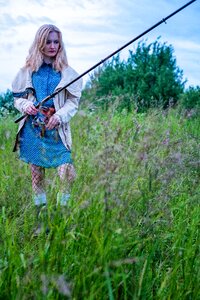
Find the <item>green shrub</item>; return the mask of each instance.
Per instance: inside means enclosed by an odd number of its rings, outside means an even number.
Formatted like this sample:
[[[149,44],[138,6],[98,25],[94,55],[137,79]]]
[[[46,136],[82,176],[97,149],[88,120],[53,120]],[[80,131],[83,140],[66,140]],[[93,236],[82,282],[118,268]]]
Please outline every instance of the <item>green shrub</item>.
[[[136,51],[130,51],[127,61],[121,61],[119,54],[106,63],[100,68],[94,72],[89,83],[87,85],[83,94],[83,100],[87,99],[96,104],[100,99],[105,99],[105,103],[109,101],[113,102],[113,96],[119,96],[126,95],[120,102],[118,108],[119,112],[126,107],[129,112],[133,107],[142,112],[146,111],[150,108],[156,107],[165,108],[177,102],[181,93],[183,93],[185,82],[182,81],[183,71],[177,66],[172,45],[162,44],[157,39],[155,42],[148,45],[144,42],[138,44]],[[101,101],[100,105],[104,106],[104,103]],[[126,99],[128,94],[129,100]]]
[[[186,91],[181,97],[181,104],[184,108],[189,109],[196,108],[200,108],[200,86],[194,87],[190,86]]]
[[[0,95],[0,115],[2,116],[6,114],[16,114],[17,111],[16,110],[13,105],[13,96],[11,91],[9,90],[7,90],[6,93]]]

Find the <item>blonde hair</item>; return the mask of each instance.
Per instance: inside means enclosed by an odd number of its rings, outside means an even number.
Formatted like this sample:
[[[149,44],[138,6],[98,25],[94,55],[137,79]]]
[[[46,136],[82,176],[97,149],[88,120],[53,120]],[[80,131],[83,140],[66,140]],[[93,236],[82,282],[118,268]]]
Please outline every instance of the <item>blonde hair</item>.
[[[62,34],[60,30],[54,25],[49,24],[45,24],[40,27],[36,33],[34,40],[29,50],[29,53],[26,59],[25,67],[30,67],[32,71],[37,71],[42,64],[43,62],[43,51],[47,41],[49,33],[51,32],[55,32],[58,34],[59,40],[59,49],[54,61],[53,61],[52,65],[54,69],[58,71],[62,71],[63,67],[68,65],[67,57],[62,38]]]

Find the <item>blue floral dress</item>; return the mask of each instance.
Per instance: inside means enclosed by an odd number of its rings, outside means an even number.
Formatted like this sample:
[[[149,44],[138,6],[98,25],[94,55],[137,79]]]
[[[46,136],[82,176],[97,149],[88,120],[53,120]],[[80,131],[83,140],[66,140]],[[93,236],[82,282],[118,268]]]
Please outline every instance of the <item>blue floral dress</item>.
[[[56,129],[49,130],[45,129],[45,122],[46,116],[42,112],[38,112],[37,116],[29,116],[26,121],[25,124],[20,133],[20,159],[26,162],[43,167],[47,168],[56,167],[63,164],[68,163],[72,163],[71,153],[64,145],[58,133],[58,130]],[[43,63],[43,64],[38,71],[33,73],[32,78],[33,87],[34,87],[36,95],[36,103],[33,104],[37,105],[42,100],[53,92],[60,81],[61,77],[60,72],[56,72],[50,65]],[[45,102],[45,110],[48,110],[49,108],[54,109],[53,98]]]

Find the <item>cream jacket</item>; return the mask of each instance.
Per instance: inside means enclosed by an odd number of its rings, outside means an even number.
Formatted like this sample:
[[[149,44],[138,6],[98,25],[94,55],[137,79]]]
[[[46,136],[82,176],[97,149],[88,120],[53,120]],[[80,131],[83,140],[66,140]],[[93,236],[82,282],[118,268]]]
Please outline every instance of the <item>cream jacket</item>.
[[[78,109],[79,101],[81,96],[82,84],[82,79],[79,79],[55,96],[53,100],[56,112],[55,114],[59,116],[60,120],[60,124],[58,130],[60,136],[64,145],[70,150],[72,145],[71,133],[69,121],[76,113]],[[14,107],[18,110],[23,114],[30,103],[35,102],[34,89],[32,83],[32,70],[25,68],[21,68],[17,74],[12,84],[12,89],[14,97]],[[78,77],[78,75],[75,70],[68,66],[61,73],[61,80],[55,90],[63,87],[69,83],[74,79]],[[16,142],[14,149],[15,152],[16,147],[19,143],[19,133],[23,126],[25,122],[27,117],[20,121],[18,131]]]

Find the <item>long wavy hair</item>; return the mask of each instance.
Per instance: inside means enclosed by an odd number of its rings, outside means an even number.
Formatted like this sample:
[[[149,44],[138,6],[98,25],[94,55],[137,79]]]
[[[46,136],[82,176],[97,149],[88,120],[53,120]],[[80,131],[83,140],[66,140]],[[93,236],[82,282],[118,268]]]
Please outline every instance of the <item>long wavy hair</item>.
[[[25,67],[29,67],[33,71],[37,71],[42,64],[43,62],[43,51],[47,41],[49,33],[51,32],[55,32],[58,34],[59,40],[59,48],[56,56],[52,64],[53,68],[58,71],[62,71],[63,67],[68,66],[68,63],[63,41],[62,38],[62,34],[60,30],[54,25],[49,24],[45,24],[40,27],[36,33],[34,40],[29,50],[29,53],[26,59]]]

